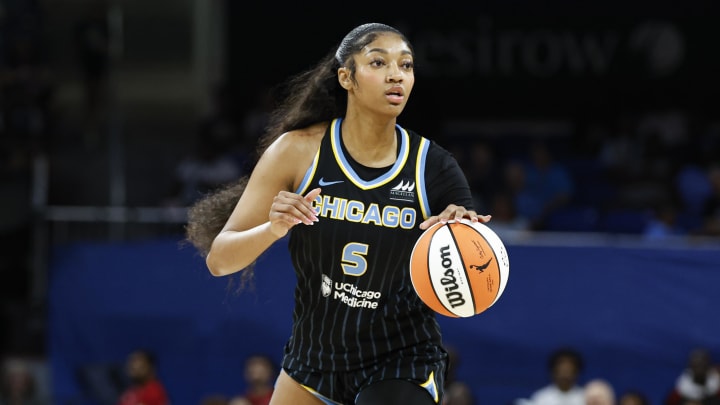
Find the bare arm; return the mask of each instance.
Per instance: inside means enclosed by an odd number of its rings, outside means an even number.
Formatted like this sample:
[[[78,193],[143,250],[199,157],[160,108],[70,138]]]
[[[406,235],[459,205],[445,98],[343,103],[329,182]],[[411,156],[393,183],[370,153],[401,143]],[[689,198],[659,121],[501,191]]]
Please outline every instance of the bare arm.
[[[299,224],[310,225],[317,219],[310,203],[319,193],[319,189],[312,190],[304,197],[292,192],[313,158],[319,142],[319,138],[316,131],[309,133],[288,133],[277,139],[261,156],[250,177],[247,185],[235,208],[222,231],[216,237],[206,258],[206,263],[211,273],[216,276],[223,276],[240,271],[252,263],[276,241],[286,235],[292,227]]]

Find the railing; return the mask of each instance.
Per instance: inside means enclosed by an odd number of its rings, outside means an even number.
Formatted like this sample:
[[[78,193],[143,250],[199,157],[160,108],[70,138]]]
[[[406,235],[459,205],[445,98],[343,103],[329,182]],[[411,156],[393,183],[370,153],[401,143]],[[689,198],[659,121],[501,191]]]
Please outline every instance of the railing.
[[[30,298],[34,303],[42,303],[46,300],[48,259],[53,246],[57,244],[68,243],[81,239],[124,241],[141,237],[158,237],[180,233],[187,219],[187,207],[173,206],[162,207],[142,206],[133,207],[124,205],[96,206],[65,206],[48,204],[49,169],[48,160],[45,155],[39,154],[34,158],[32,182],[31,201],[34,214],[31,251]],[[124,198],[118,200],[117,195],[124,195],[124,183],[122,179],[116,178],[111,189],[112,199],[122,202]],[[78,228],[91,229],[91,237],[86,237]],[[110,172],[118,175],[120,170]],[[143,228],[140,232],[138,227]]]

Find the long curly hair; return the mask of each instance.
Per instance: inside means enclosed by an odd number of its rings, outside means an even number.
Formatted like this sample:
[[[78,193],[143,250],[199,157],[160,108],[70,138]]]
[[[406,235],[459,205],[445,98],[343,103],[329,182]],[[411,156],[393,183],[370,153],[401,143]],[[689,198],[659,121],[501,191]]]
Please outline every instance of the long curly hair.
[[[347,91],[341,87],[337,79],[337,70],[343,66],[349,67],[351,73],[350,77],[354,80],[355,68],[353,56],[383,33],[393,33],[399,36],[412,48],[406,37],[398,30],[388,25],[377,23],[371,23],[357,26],[345,36],[338,46],[321,59],[314,67],[290,78],[277,89],[283,101],[271,113],[264,134],[259,140],[254,156],[254,163],[277,138],[284,133],[344,116],[347,108]],[[247,184],[249,176],[244,176],[238,180],[208,193],[188,208],[188,222],[185,228],[186,240],[193,245],[202,256],[206,257],[216,236],[221,232]],[[241,272],[241,287],[252,278],[252,265]]]

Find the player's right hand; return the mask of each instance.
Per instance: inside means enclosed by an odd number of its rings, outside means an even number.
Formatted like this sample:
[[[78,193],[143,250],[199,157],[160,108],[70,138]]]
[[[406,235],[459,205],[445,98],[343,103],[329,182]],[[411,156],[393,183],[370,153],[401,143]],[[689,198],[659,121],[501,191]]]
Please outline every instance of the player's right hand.
[[[319,220],[311,203],[321,192],[321,188],[315,188],[307,193],[304,197],[296,193],[285,191],[280,191],[273,199],[269,214],[270,228],[272,233],[279,238],[284,237],[292,227],[301,223],[308,225],[312,225]]]

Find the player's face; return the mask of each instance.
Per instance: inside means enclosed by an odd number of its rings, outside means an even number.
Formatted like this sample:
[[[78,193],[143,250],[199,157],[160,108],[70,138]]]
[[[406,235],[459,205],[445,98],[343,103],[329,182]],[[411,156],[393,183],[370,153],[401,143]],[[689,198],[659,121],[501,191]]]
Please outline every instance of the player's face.
[[[396,116],[404,109],[414,84],[414,65],[412,52],[406,43],[398,35],[391,33],[379,34],[379,36],[354,56],[356,66],[355,81],[349,89],[349,97],[360,106],[375,111]]]

